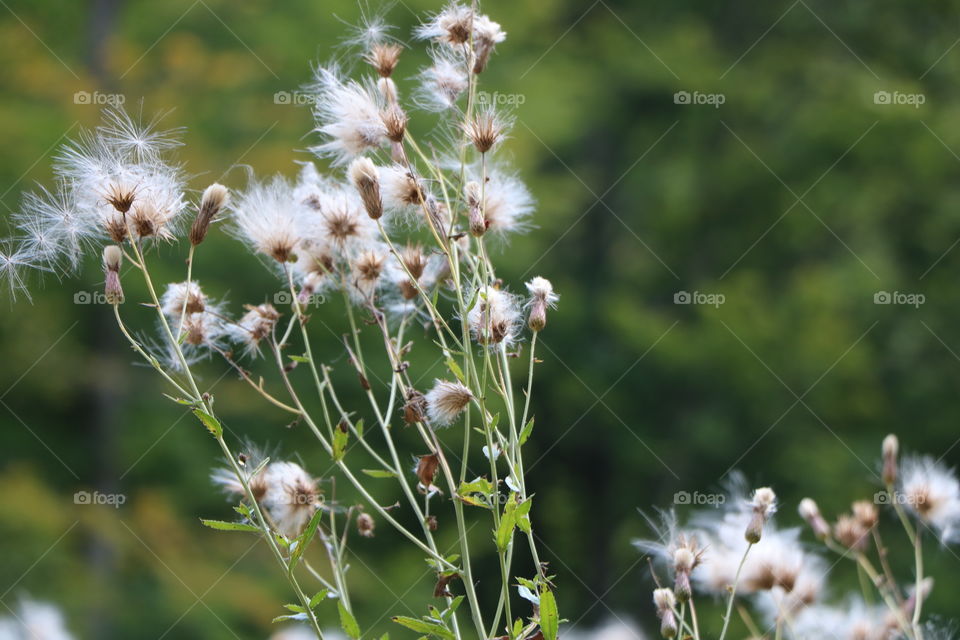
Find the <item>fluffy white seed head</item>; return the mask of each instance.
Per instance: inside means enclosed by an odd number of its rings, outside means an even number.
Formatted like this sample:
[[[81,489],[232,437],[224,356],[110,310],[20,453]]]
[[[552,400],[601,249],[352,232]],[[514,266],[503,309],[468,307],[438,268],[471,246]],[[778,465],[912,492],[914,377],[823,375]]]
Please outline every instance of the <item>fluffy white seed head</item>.
[[[898,499],[922,521],[938,530],[944,542],[955,540],[960,534],[960,485],[953,471],[942,464],[928,457],[907,457],[902,462]]]
[[[456,420],[474,397],[470,389],[458,382],[452,382],[438,379],[431,390],[426,394],[427,414],[432,425],[436,427],[447,426]]]
[[[328,141],[311,149],[319,156],[332,158],[335,164],[345,164],[362,153],[382,147],[386,141],[386,129],[381,117],[376,91],[353,80],[342,79],[339,70],[333,68],[319,67],[313,87],[315,93],[314,110],[317,125],[316,130]]]
[[[301,228],[305,214],[303,206],[295,200],[291,184],[280,175],[267,182],[253,182],[232,208],[232,220],[235,233],[249,244],[254,251],[267,255],[281,264],[290,260],[301,237]]]
[[[467,316],[467,323],[474,338],[478,343],[489,346],[495,346],[502,343],[509,345],[517,338],[520,320],[520,311],[515,296],[496,288],[488,286],[480,290],[476,295],[476,299]]]

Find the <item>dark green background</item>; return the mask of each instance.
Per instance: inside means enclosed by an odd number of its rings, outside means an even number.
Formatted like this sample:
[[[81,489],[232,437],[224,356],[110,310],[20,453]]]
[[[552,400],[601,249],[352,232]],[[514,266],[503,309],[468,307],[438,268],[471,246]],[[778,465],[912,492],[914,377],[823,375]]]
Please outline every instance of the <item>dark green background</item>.
[[[491,0],[483,6],[510,33],[483,78],[486,90],[524,97],[507,149],[539,201],[535,229],[499,253],[500,274],[515,287],[534,274],[550,277],[563,297],[543,337],[534,434],[528,448],[537,532],[557,577],[562,615],[584,627],[616,613],[652,624],[649,571],[629,541],[646,532],[637,509],[670,504],[676,491],[713,492],[732,466],[777,489],[784,503],[780,523],[798,524],[794,506],[803,495],[816,496],[829,516],[875,491],[875,464],[883,434],[898,431],[905,447],[956,462],[960,347],[958,273],[960,269],[960,91],[960,2],[588,2]],[[218,452],[194,419],[160,397],[158,380],[132,360],[105,307],[73,304],[74,292],[97,290],[102,277],[92,256],[80,277],[34,286],[34,301],[3,306],[0,381],[0,593],[10,607],[22,593],[61,604],[74,631],[84,638],[229,637],[265,637],[288,594],[264,547],[202,529],[197,517],[229,517],[229,506],[206,479]],[[236,163],[292,175],[314,137],[308,108],[274,103],[274,92],[294,90],[310,78],[310,62],[326,58],[361,8],[349,1],[3,0],[0,4],[0,189],[4,215],[17,209],[20,191],[51,179],[50,158],[59,142],[98,121],[98,107],[74,103],[75,91],[122,92],[131,111],[169,112],[165,124],[186,127],[182,154],[196,190],[217,179],[238,188],[246,181]],[[380,614],[422,612],[433,590],[421,558],[382,525],[377,538],[357,541],[351,576],[361,627],[372,632],[390,629]],[[303,428],[285,429],[285,417],[264,405],[228,373],[215,387],[218,408],[234,434],[301,460],[316,475],[329,465]],[[237,307],[277,288],[271,274],[217,232],[198,257],[197,277]],[[955,549],[929,549],[928,564],[938,579],[929,611],[952,614],[960,584]],[[332,328],[319,350],[348,388],[352,379],[335,338],[344,323],[334,305],[318,313]],[[436,2],[401,0],[389,14],[402,38]],[[128,497],[119,510],[73,505],[73,492],[94,489]],[[877,291],[922,293],[921,307],[873,304]],[[673,304],[677,291],[723,294],[721,307]],[[162,279],[182,279],[182,250],[161,248]],[[722,106],[675,104],[676,91],[724,94]],[[876,91],[924,94],[922,106],[875,104]],[[397,75],[407,95],[423,52],[405,54]],[[909,550],[891,525],[894,564],[910,579]],[[152,332],[149,310],[126,306],[132,325]],[[227,369],[216,361],[202,367],[206,383],[216,383]],[[850,566],[834,570],[842,588],[856,585]],[[409,434],[401,436],[405,455],[423,453]],[[427,130],[430,119],[414,114],[414,130]],[[518,557],[517,573],[531,574],[526,557]],[[480,576],[489,594],[495,571]],[[130,301],[145,294],[130,282]]]

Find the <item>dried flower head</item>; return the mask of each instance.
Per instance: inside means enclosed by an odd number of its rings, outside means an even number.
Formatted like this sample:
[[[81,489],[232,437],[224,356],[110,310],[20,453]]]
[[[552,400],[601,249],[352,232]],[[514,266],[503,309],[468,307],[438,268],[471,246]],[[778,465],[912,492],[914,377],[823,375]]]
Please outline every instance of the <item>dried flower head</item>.
[[[160,300],[162,312],[169,318],[178,319],[183,313],[190,314],[201,313],[207,309],[207,298],[196,281],[189,282],[173,283],[168,285]]]
[[[839,543],[846,548],[855,551],[863,551],[866,547],[868,540],[867,538],[868,530],[864,528],[858,519],[850,515],[844,514],[839,516],[834,527],[834,536]]]
[[[492,106],[478,110],[463,126],[465,134],[479,153],[487,153],[503,140],[506,132],[509,128],[509,124]]]
[[[515,296],[496,288],[488,286],[480,290],[476,295],[475,301],[467,316],[467,322],[474,338],[478,343],[490,346],[512,343],[516,339],[519,329],[520,313]]]
[[[527,220],[534,209],[534,200],[523,182],[515,176],[507,173],[497,167],[488,168],[485,183],[481,177],[482,172],[476,167],[473,167],[470,176],[478,185],[482,185],[482,198],[476,198],[482,212],[485,230],[502,236],[511,232],[522,231],[527,228]]]
[[[231,325],[229,332],[233,339],[245,347],[247,353],[258,353],[260,342],[271,334],[279,318],[279,314],[271,304],[262,304],[257,306],[245,305],[247,311],[235,325]]]
[[[440,463],[438,454],[430,454],[428,455],[419,456],[414,471],[417,476],[419,483],[418,488],[425,493],[432,493],[433,482]]]
[[[311,149],[320,157],[332,157],[335,164],[343,164],[366,151],[380,148],[386,142],[386,131],[380,115],[380,108],[374,91],[352,80],[343,80],[338,69],[322,67],[317,69],[313,89],[315,94],[314,111],[317,124],[316,130],[328,141]]]
[[[879,520],[879,513],[876,505],[872,502],[864,500],[853,502],[852,509],[853,515],[862,528],[868,531],[874,528],[877,524]]]
[[[389,79],[396,67],[403,49],[401,45],[393,42],[380,42],[373,45],[365,57],[365,61],[374,67],[380,77]]]
[[[446,5],[443,10],[435,14],[426,22],[417,27],[414,34],[420,39],[437,41],[456,47],[469,43],[473,32],[474,13],[471,8],[454,0]]]
[[[451,425],[466,408],[474,396],[471,390],[459,382],[452,382],[438,379],[431,390],[426,394],[427,414],[431,423],[435,427],[441,427]]]
[[[302,237],[301,228],[305,214],[302,205],[295,200],[290,183],[280,175],[268,182],[259,183],[255,182],[241,195],[234,207],[232,219],[235,227],[235,233],[256,251],[271,257],[279,263],[286,263],[293,257],[295,248]]]
[[[429,194],[421,181],[406,169],[398,165],[393,165],[382,168],[380,173],[382,193],[385,207],[390,211],[403,216],[410,216],[420,210]]]
[[[387,139],[394,143],[394,147],[397,151],[396,155],[403,157],[402,147],[399,146],[403,140],[406,130],[408,121],[408,117],[404,110],[394,101],[383,110],[381,114],[381,118],[384,126]]]
[[[364,512],[359,514],[356,520],[357,530],[360,536],[367,538],[371,538],[374,537],[375,521],[372,516]]]
[[[425,396],[420,392],[412,388],[408,390],[405,404],[403,408],[404,420],[406,424],[414,424],[425,420],[427,413],[427,402]]]
[[[474,44],[475,54],[473,72],[480,75],[485,69],[496,44],[503,42],[506,38],[506,34],[501,28],[500,24],[493,21],[486,15],[478,15],[474,20]]]
[[[455,108],[460,98],[469,88],[469,80],[461,62],[445,48],[431,51],[432,64],[421,71],[419,75],[421,83],[416,94],[417,105],[426,110],[441,112]]]
[[[945,543],[957,539],[960,524],[960,485],[953,471],[931,458],[925,457],[907,457],[902,462],[898,499],[922,521],[938,530]]]

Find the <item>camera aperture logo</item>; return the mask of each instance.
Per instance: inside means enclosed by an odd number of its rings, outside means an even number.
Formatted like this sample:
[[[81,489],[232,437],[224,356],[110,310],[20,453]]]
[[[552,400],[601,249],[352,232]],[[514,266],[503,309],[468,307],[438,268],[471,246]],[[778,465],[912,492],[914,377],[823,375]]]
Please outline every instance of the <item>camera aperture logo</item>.
[[[708,293],[696,291],[691,292],[685,291],[679,291],[675,293],[673,298],[674,304],[681,305],[705,305],[717,308],[725,303],[725,295],[718,293]]]
[[[727,101],[724,93],[705,93],[698,91],[691,92],[682,90],[674,93],[673,100],[675,104],[682,105],[703,105],[712,106],[717,109]]]
[[[675,505],[710,506],[717,508],[723,505],[726,500],[726,496],[721,493],[702,493],[698,491],[689,492],[687,491],[679,491],[674,494],[673,501]]]
[[[889,91],[879,90],[874,93],[873,100],[875,105],[902,105],[911,106],[917,109],[926,102],[926,98],[925,94],[919,93],[905,93],[898,91]]]
[[[878,291],[874,295],[874,304],[881,305],[898,305],[913,306],[915,309],[924,304],[926,300],[924,294],[918,293]]]
[[[111,506],[117,509],[126,502],[126,496],[123,494],[112,494],[102,493],[98,491],[90,492],[82,490],[76,492],[73,497],[75,505],[100,505]]]

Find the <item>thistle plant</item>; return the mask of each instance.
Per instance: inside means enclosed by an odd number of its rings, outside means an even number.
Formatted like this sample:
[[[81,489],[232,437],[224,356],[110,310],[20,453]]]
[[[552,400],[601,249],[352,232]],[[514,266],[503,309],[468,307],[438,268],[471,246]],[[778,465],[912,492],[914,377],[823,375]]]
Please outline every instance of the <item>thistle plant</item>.
[[[693,516],[682,526],[673,510],[663,511],[659,519],[650,521],[656,537],[634,541],[636,546],[667,571],[668,581],[654,568],[655,589],[653,599],[663,638],[715,638],[702,632],[696,601],[708,597],[724,603],[719,639],[744,636],[737,626],[752,638],[774,638],[858,640],[930,640],[954,638],[952,628],[938,621],[924,619],[923,610],[934,584],[923,563],[924,539],[939,543],[940,548],[958,541],[960,521],[960,483],[952,471],[930,457],[899,457],[899,440],[893,434],[883,440],[879,478],[884,486],[870,498],[854,501],[848,513],[839,514],[830,525],[813,499],[804,498],[797,509],[817,544],[811,545],[803,539],[801,527],[781,529],[773,520],[778,505],[776,495],[769,487],[746,493],[742,476],[736,475],[720,507]],[[828,580],[844,563],[854,568],[860,580],[861,593],[848,595],[840,605],[830,603]],[[881,533],[881,509],[888,510],[900,531],[896,540],[886,540]],[[897,576],[898,555],[914,566],[912,575]]]
[[[435,604],[420,617],[394,617],[399,632],[437,638],[557,638],[559,622],[553,579],[538,550],[531,520],[532,493],[526,479],[523,449],[534,425],[530,401],[537,363],[535,343],[558,299],[549,281],[541,277],[510,287],[498,277],[494,258],[505,236],[526,229],[535,203],[525,186],[498,156],[510,126],[510,116],[479,105],[478,84],[505,32],[477,8],[454,1],[415,30],[431,58],[408,102],[393,72],[403,67],[405,47],[379,18],[358,29],[355,78],[336,65],[320,65],[309,88],[316,122],[314,154],[323,164],[304,162],[297,177],[253,177],[240,188],[211,183],[195,201],[187,192],[185,172],[173,159],[179,133],[107,110],[102,124],[62,149],[55,165],[58,186],[26,196],[16,221],[19,235],[0,261],[0,269],[13,293],[25,291],[24,267],[65,274],[77,270],[88,251],[102,256],[105,296],[120,332],[134,352],[157,373],[166,398],[188,407],[211,436],[211,479],[235,501],[235,517],[202,520],[209,528],[260,536],[288,583],[291,601],[276,619],[301,621],[322,639],[324,627],[339,626],[352,638],[360,637],[365,621],[354,615],[345,553],[355,536],[371,537],[384,528],[395,529],[436,571]],[[295,451],[297,462],[261,454],[222,426],[232,409],[218,404],[197,371],[199,361],[221,359],[270,407],[279,426],[293,422],[312,433],[314,445]],[[283,294],[248,299],[242,310],[222,300],[223,285],[203,279],[205,240],[225,230],[274,275]],[[336,354],[314,349],[324,313],[346,318],[349,328]],[[184,276],[171,283],[156,279],[159,245],[181,246],[186,258]],[[127,324],[145,304],[160,334],[148,340]],[[414,349],[434,352],[443,370],[417,371],[405,358]],[[459,549],[452,555],[439,548],[434,532],[441,526],[456,528]],[[495,557],[500,580],[488,583],[476,580],[474,566]],[[407,125],[421,116],[438,135],[418,141]],[[349,484],[361,499],[356,505],[338,502],[333,483]],[[378,495],[386,479],[404,496],[398,505],[385,505]],[[130,300],[123,292],[133,277],[142,281],[146,299]],[[416,434],[416,449],[402,444],[396,434],[405,428]],[[351,455],[357,448],[376,467],[359,469]],[[332,465],[334,478],[314,478],[308,470]],[[462,432],[462,450],[454,451],[447,443],[456,429]],[[364,404],[350,407],[344,398],[359,391]],[[468,463],[483,465],[483,474],[470,475]],[[425,376],[435,380],[428,389],[414,383]]]

